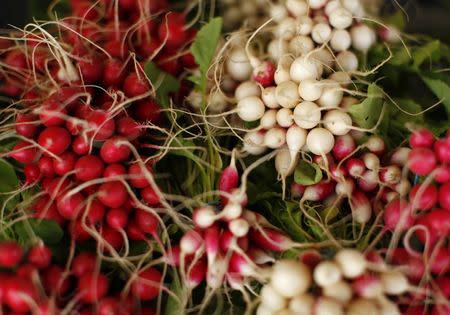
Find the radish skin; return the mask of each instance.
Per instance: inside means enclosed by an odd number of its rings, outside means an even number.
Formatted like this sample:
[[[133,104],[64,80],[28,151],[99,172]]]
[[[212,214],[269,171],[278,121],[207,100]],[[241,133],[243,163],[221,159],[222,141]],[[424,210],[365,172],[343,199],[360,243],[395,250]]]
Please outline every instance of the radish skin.
[[[310,286],[312,282],[311,272],[308,267],[304,264],[296,261],[288,260],[280,260],[274,265],[271,276],[271,284],[274,289],[282,296],[288,298],[292,298],[301,294],[305,293]]]

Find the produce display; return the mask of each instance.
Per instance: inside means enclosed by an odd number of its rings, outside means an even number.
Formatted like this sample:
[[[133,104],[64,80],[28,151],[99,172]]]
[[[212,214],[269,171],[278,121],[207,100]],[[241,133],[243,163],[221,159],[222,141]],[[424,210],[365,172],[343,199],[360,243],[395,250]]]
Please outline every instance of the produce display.
[[[26,26],[3,31],[0,37],[0,206],[0,314],[65,315],[233,314],[246,315],[450,315],[450,46],[429,36],[405,33],[405,11],[387,15],[380,1],[328,0],[171,1],[167,0],[53,0],[44,19],[35,19]]]

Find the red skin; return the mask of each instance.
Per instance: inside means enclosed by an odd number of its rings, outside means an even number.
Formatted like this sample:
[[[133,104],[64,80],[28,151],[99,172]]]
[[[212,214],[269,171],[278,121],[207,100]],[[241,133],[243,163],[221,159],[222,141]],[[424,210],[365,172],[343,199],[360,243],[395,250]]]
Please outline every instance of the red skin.
[[[424,210],[430,210],[436,205],[438,197],[438,192],[437,187],[431,184],[424,188],[419,184],[414,186],[411,190],[409,194],[409,198],[411,203],[415,202],[414,207],[415,209]],[[422,191],[421,196],[417,195],[419,188]]]
[[[51,262],[52,254],[49,248],[44,245],[40,244],[38,244],[31,248],[28,253],[28,257],[27,258],[29,262],[35,266],[40,269],[43,269],[49,266]]]
[[[35,164],[29,164],[24,167],[24,172],[26,180],[25,181],[26,184],[32,184],[38,182],[41,176],[41,172],[39,166]]]
[[[120,250],[122,248],[123,244],[123,237],[121,233],[114,229],[106,225],[102,227],[101,234],[103,240],[116,250]],[[106,248],[107,252],[108,251],[110,249]]]
[[[63,116],[67,114],[67,109],[63,107],[61,103],[51,98],[47,100],[42,104],[41,112],[39,114],[42,124],[48,127],[53,126],[59,126],[64,124],[65,120]]]
[[[28,138],[33,138],[36,133],[37,133],[38,129],[38,127],[36,123],[35,123],[38,119],[35,115],[31,114],[23,114],[19,113],[16,115],[15,126],[16,132],[21,135]]]
[[[90,125],[90,130],[89,134],[93,136],[95,140],[105,140],[112,136],[115,130],[115,123],[113,118],[106,112],[102,110],[95,110],[88,115],[87,120]]]
[[[130,166],[128,170],[128,174],[130,177],[129,181],[132,186],[136,188],[143,188],[148,187],[150,183],[149,184],[148,180],[143,173],[142,167],[141,164],[135,163]],[[148,166],[147,168],[151,175],[151,170]]]
[[[18,244],[14,242],[8,241],[2,241],[4,242],[0,242],[0,267],[7,268],[11,268],[17,265],[21,260],[23,256],[23,252],[21,246]]]
[[[72,220],[78,217],[80,213],[83,208],[83,204],[86,198],[80,193],[76,193],[70,196],[66,195],[58,196],[57,202],[57,206],[59,214],[66,219]]]
[[[155,190],[150,186],[148,186],[141,190],[141,196],[146,203],[150,206],[154,206],[158,205],[160,201],[160,197],[156,194]]]
[[[121,230],[124,229],[127,224],[128,220],[128,213],[125,211],[119,208],[120,209],[113,209],[109,210],[107,214],[106,219],[107,222],[110,227],[117,230]]]
[[[142,231],[151,235],[156,235],[158,229],[159,223],[159,221],[157,217],[153,214],[148,212],[141,209],[137,209],[135,213],[136,217],[136,222]]]
[[[72,143],[72,151],[79,155],[85,155],[89,153],[89,142],[81,136],[79,136],[75,138]]]
[[[137,139],[141,134],[141,130],[140,126],[135,120],[130,117],[121,117],[117,122],[117,133],[124,137],[130,141]]]
[[[150,90],[150,86],[146,78],[145,79],[145,74],[141,74],[139,77],[136,73],[130,73],[125,79],[122,86],[123,90],[128,97],[133,97],[141,95],[146,93]]]
[[[31,143],[24,141],[20,141],[19,143],[14,146],[10,154],[10,157],[21,163],[25,164],[29,164],[33,162],[37,158],[38,152],[36,148]]]
[[[425,148],[416,148],[411,151],[408,156],[408,165],[412,172],[420,176],[424,176],[430,173],[435,169],[436,165],[436,157],[433,151],[429,149]]]
[[[67,151],[60,155],[60,159],[54,159],[53,162],[53,168],[56,174],[62,176],[63,176],[70,172],[74,169],[76,159],[76,155],[73,152]]]
[[[87,217],[88,222],[93,225],[97,224],[102,222],[104,218],[106,210],[103,204],[97,200],[95,199],[90,202],[90,203],[86,205],[86,211],[88,212]]]
[[[117,163],[115,164],[111,164],[106,167],[103,173],[103,177],[106,178],[113,178],[122,177],[127,174],[125,167],[121,164]]]
[[[126,201],[129,198],[128,193],[122,183],[117,181],[115,182],[107,182],[101,185],[98,191],[98,199],[106,206],[112,208],[118,208],[122,206]]]
[[[47,293],[58,292],[59,295],[63,295],[67,293],[70,288],[70,282],[68,276],[65,272],[63,268],[55,265],[51,265],[51,266],[43,271],[42,278],[43,287]]]
[[[122,144],[119,142],[127,141],[119,137],[115,137],[107,140],[102,146],[100,152],[101,157],[105,162],[109,164],[121,162],[125,161],[129,158],[131,151],[130,147],[126,143]]]
[[[96,267],[96,262],[97,258],[94,254],[87,252],[83,252],[74,257],[71,268],[73,274],[79,277],[83,276],[85,274],[94,272],[94,271]]]
[[[113,59],[108,59],[105,63],[103,71],[103,75],[102,80],[103,84],[107,86],[118,86],[123,82],[125,73],[123,70],[124,70],[124,65],[122,61]]]
[[[71,137],[69,133],[66,129],[59,127],[49,127],[42,131],[39,136],[38,141],[39,145],[54,154],[59,155],[63,153],[71,144]]]
[[[91,272],[92,273],[87,273],[83,275],[79,278],[78,285],[78,292],[80,293],[81,301],[88,303],[92,303],[100,299],[105,296],[109,288],[109,283],[108,278],[104,275]]]
[[[435,142],[434,136],[432,132],[424,128],[423,128],[416,130],[411,134],[410,139],[410,144],[411,148],[416,148],[421,147],[426,148],[430,148],[432,147],[434,142]]]
[[[85,155],[77,160],[75,164],[75,168],[76,172],[75,175],[78,180],[83,181],[89,181],[94,179],[101,178],[104,168],[104,164],[100,158],[96,155]]]
[[[134,295],[144,301],[152,300],[158,296],[160,292],[161,283],[162,277],[161,273],[157,270],[153,268],[149,268],[138,273],[138,277],[134,280],[132,284],[131,289]]]
[[[38,299],[38,295],[36,290],[31,282],[25,279],[15,278],[7,282],[5,289],[4,303],[15,312],[28,312],[30,309],[30,305],[28,301],[22,294],[35,301],[39,300]]]
[[[444,210],[450,211],[450,182],[445,183],[447,184],[442,185],[439,189],[439,203]]]
[[[161,116],[160,112],[161,108],[160,107],[155,101],[151,100],[145,100],[143,101],[137,102],[133,107],[133,117],[139,122],[148,122],[153,123],[155,124],[159,122]]]

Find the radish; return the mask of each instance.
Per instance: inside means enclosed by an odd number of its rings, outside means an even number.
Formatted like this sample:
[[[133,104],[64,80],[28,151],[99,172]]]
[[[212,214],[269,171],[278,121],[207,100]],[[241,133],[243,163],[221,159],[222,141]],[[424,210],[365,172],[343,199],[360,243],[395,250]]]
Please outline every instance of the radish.
[[[347,307],[347,315],[359,315],[363,314],[368,315],[379,315],[379,310],[376,304],[373,300],[365,299],[359,298],[361,299],[356,299],[350,302],[350,303]]]
[[[369,200],[364,193],[358,190],[354,190],[353,193],[349,199],[352,211],[352,215],[355,221],[361,224],[368,223],[372,215],[372,207]]]
[[[293,314],[304,315],[309,315],[313,313],[314,302],[314,298],[312,295],[308,294],[302,294],[294,297],[289,301],[289,310],[290,310],[295,313]]]
[[[353,72],[357,70],[358,68],[359,62],[357,56],[352,52],[347,50],[345,51],[341,51],[336,57],[336,62],[337,68],[341,71],[349,72]]]
[[[310,286],[312,282],[311,272],[307,266],[299,262],[294,261],[290,260],[279,260],[274,266],[272,270],[271,279],[271,286],[282,296],[286,298],[292,298],[301,294],[305,293]]]
[[[411,152],[411,148],[401,147],[396,150],[395,150],[390,159],[391,163],[392,163],[399,166],[404,166],[407,164],[408,160],[409,153]]]
[[[194,230],[190,230],[184,234],[180,241],[180,248],[182,253],[188,255],[192,254],[196,254],[194,253],[199,250],[203,243],[203,241],[202,237],[199,233]]]
[[[322,81],[323,87],[323,91],[318,101],[317,102],[320,106],[329,108],[330,107],[338,107],[341,103],[343,96],[343,92],[338,82],[331,80],[327,79]]]
[[[287,304],[287,302],[286,298],[277,292],[270,284],[266,284],[262,289],[260,293],[260,298],[264,306],[274,311],[280,311],[286,308]]]
[[[275,157],[275,167],[278,173],[282,180],[284,180],[290,175],[294,172],[295,168],[294,167],[296,164],[297,155],[292,154],[292,153],[289,149],[285,147],[281,147],[278,151]],[[292,160],[292,157],[296,158],[294,159],[296,160]]]
[[[265,129],[269,129],[274,128],[277,124],[277,113],[278,111],[274,109],[270,109],[272,110],[266,110],[263,116],[260,121],[260,127]]]
[[[285,144],[286,140],[286,130],[282,128],[273,128],[268,130],[265,134],[264,139],[264,145],[272,149],[277,149],[281,147]]]
[[[337,29],[345,29],[349,27],[353,22],[353,18],[350,12],[344,8],[340,7],[338,7],[332,11],[329,16],[329,21],[332,26]]]
[[[309,129],[313,128],[318,125],[321,119],[321,113],[319,108],[314,102],[304,101],[297,105],[294,110],[294,122],[300,127],[305,129]]]
[[[354,26],[350,30],[352,46],[357,50],[363,53],[367,53],[368,50],[373,46],[376,41],[376,35],[374,31],[370,27],[366,25],[361,23]]]
[[[245,81],[238,85],[238,86],[235,91],[235,97],[238,102],[243,99],[251,96],[260,97],[261,95],[261,89],[255,82],[251,81]]]
[[[322,287],[326,287],[334,284],[341,280],[342,275],[339,267],[336,263],[329,261],[325,261],[318,264],[314,269],[313,274],[313,278],[316,284]]]
[[[389,271],[387,272],[383,272],[380,277],[381,282],[384,292],[389,295],[399,295],[403,294],[408,291],[409,287],[408,281],[405,275],[398,271]]]
[[[243,143],[244,149],[244,150],[250,154],[254,155],[258,155],[263,153],[266,149],[265,144],[264,146],[265,133],[264,133],[260,131],[253,131],[245,134]]]
[[[287,108],[283,108],[279,110],[278,111],[276,115],[276,119],[279,126],[284,128],[288,128],[294,123],[293,119],[293,115],[291,110]]]
[[[300,82],[298,90],[299,90],[299,94],[302,99],[306,101],[310,101],[312,102],[317,100],[321,97],[323,90],[323,86],[320,82],[315,79],[307,79]]]
[[[286,18],[279,22],[276,26],[274,31],[274,35],[278,38],[280,38],[284,40],[289,40],[293,38],[296,34],[297,30],[296,29],[296,21],[294,18],[290,17],[286,17]]]
[[[1,242],[0,243],[0,266],[4,268],[10,268],[14,267],[19,263],[23,256],[23,252],[21,246],[18,244],[14,242],[10,241],[3,241]]]
[[[442,208],[446,210],[450,211],[450,182],[447,182],[439,188],[439,203]],[[430,190],[428,186],[427,189],[423,194],[430,194],[426,191]],[[433,200],[428,203],[431,204]],[[430,187],[434,187],[435,186],[430,186]]]
[[[136,278],[132,281],[131,288],[133,295],[140,299],[144,301],[149,301],[154,299],[160,294],[162,282],[162,276],[160,272],[154,268],[149,268],[139,272]]]
[[[317,61],[317,60],[313,58],[309,58],[306,56],[302,56],[295,59],[290,67],[290,76],[293,81],[298,83],[304,80],[309,79],[314,79],[319,80],[323,72],[323,68],[322,64]]]
[[[340,7],[341,7],[341,5],[340,0],[330,0],[332,1],[328,1],[324,9],[324,13],[328,16],[336,9]]]
[[[313,154],[318,155],[322,155],[327,154],[332,151],[333,147],[335,143],[334,141],[334,137],[332,133],[326,129],[322,128],[315,128],[310,131],[309,132],[306,140],[306,144],[308,148]]]
[[[286,5],[287,10],[294,16],[298,18],[304,16],[306,16],[308,12],[308,4],[303,0],[287,0],[285,5]]]
[[[445,165],[441,165],[437,167],[434,172],[435,172],[434,177],[435,181],[442,184],[450,181],[450,166]]]
[[[335,60],[335,56],[331,54],[329,49],[324,47],[320,47],[322,48],[318,48],[311,52],[311,58],[317,61],[322,65],[323,69],[323,73],[328,74],[332,71]]]
[[[403,232],[410,228],[414,223],[414,219],[411,212],[411,207],[408,203],[400,199],[392,201],[386,205],[384,214],[384,218],[385,228],[392,231],[398,231]]]
[[[78,286],[77,288],[79,292],[82,301],[88,303],[92,303],[100,299],[105,296],[109,288],[109,283],[108,279],[105,275],[92,273],[88,273],[81,276],[78,280]]]
[[[332,34],[332,30],[330,26],[328,24],[324,23],[317,23],[313,28],[311,34],[311,36],[315,43],[320,44],[322,44],[328,42],[331,38]]]
[[[426,175],[430,173],[436,166],[437,161],[434,153],[432,150],[425,148],[416,148],[412,149],[408,156],[408,162],[407,164],[411,171],[418,175]]]
[[[316,302],[314,306],[314,314],[319,315],[344,315],[344,310],[343,305],[333,299],[325,297],[320,297]]]
[[[335,183],[331,181],[322,181],[318,183],[310,186],[307,186],[303,195],[302,200],[317,201],[321,201],[325,199],[331,195],[334,192],[335,188]]]
[[[59,127],[48,127],[41,132],[38,138],[38,142],[40,146],[52,153],[58,155],[64,152],[70,145],[71,141],[71,137],[69,133],[66,129]]]
[[[440,139],[436,141],[434,145],[434,149],[436,156],[438,160],[444,163],[450,163],[450,138],[446,139]]]
[[[309,7],[312,9],[316,10],[321,8],[324,7],[327,2],[327,0],[308,0]]]
[[[335,138],[335,144],[332,150],[333,155],[337,160],[341,160],[346,157],[348,156],[355,150],[356,146],[354,139],[349,135],[343,135]]]
[[[345,281],[341,280],[330,285],[328,285],[322,288],[322,292],[324,296],[331,298],[343,304],[345,304],[349,303],[352,298],[353,294],[353,290],[350,284],[349,284]]]
[[[349,74],[345,72],[339,71],[333,73],[330,77],[330,79],[332,79],[336,81],[342,85],[343,86],[347,86],[352,82]],[[357,99],[353,97],[349,96],[344,96],[340,105],[339,106],[345,110],[347,110],[352,106],[360,103],[361,102]],[[332,78],[334,77],[338,77],[336,79]]]
[[[435,206],[438,200],[438,190],[435,185],[430,184],[428,185],[418,184],[413,187],[409,193],[409,197],[411,204],[413,210],[418,209],[425,211],[430,210]],[[440,205],[444,208],[443,202],[440,201]],[[444,186],[443,186],[439,189],[442,190]]]
[[[352,279],[356,278],[360,276],[365,272],[367,264],[365,258],[359,251],[351,249],[341,249],[336,255],[334,259],[337,263],[341,269],[343,276],[347,278]]]
[[[300,99],[300,97],[298,91],[298,86],[295,82],[291,81],[285,81],[278,85],[277,85],[275,93],[276,100],[278,104],[285,108],[293,108],[299,103]]]
[[[297,35],[289,41],[288,48],[289,52],[293,54],[295,56],[300,56],[308,53],[313,50],[315,46],[314,43],[310,37],[303,35]]]
[[[289,238],[282,233],[274,229],[268,228],[262,228],[261,230],[257,230],[251,229],[250,232],[250,239],[254,242],[261,248],[277,252],[281,252],[287,250],[291,246],[292,242]]]
[[[326,113],[323,118],[324,122],[324,126],[334,135],[342,136],[348,133],[352,124],[352,120],[350,116],[346,113],[339,110],[331,110]]]
[[[255,96],[251,96],[243,99],[238,102],[237,107],[237,112],[239,117],[243,120],[248,122],[255,121],[259,119],[264,115],[265,109],[264,104],[260,98]]]
[[[343,181],[339,181],[336,185],[335,191],[338,196],[346,196],[351,197],[353,192],[355,189],[355,185],[352,179],[344,179]]]
[[[381,137],[373,135],[369,137],[365,143],[365,145],[369,150],[371,152],[377,155],[380,155],[384,153],[386,147],[384,141]]]
[[[380,169],[379,176],[381,181],[386,184],[391,185],[395,185],[399,183],[401,179],[402,173],[401,175],[401,170],[398,166],[394,165],[384,167]]]
[[[245,277],[253,277],[257,275],[257,271],[249,260],[249,258],[241,255],[235,252],[232,253],[229,263],[229,270],[238,274]]]
[[[383,294],[383,289],[381,281],[379,277],[375,275],[371,274],[364,274],[353,280],[352,286],[356,294],[363,298],[373,299],[381,297]]]
[[[275,109],[280,107],[277,101],[276,94],[276,87],[266,87],[262,92],[262,93],[261,97],[264,103],[268,108]]]
[[[286,135],[286,143],[288,148],[291,153],[291,155],[296,155],[303,147],[306,144],[307,132],[306,130],[295,125],[293,125],[287,130]],[[295,159],[291,157],[291,161]]]
[[[368,170],[374,171],[378,172],[378,171],[380,167],[380,161],[378,157],[374,154],[369,152],[370,153],[365,153],[362,157],[364,164]]]
[[[251,75],[253,70],[252,66],[244,49],[242,48],[234,48],[228,56],[226,63],[226,69],[228,73],[234,80],[239,81],[244,81],[249,79]]]
[[[237,218],[239,219],[235,219],[229,222],[228,227],[231,233],[238,238],[243,237],[248,233],[250,227],[248,223],[245,219],[243,219]]]
[[[344,30],[340,30],[336,29],[337,30],[333,30],[330,41],[330,45],[333,50],[337,52],[339,52],[344,51],[349,49],[352,43],[352,39],[350,34],[348,31]]]
[[[287,53],[288,53],[288,42],[281,38],[277,38],[275,39],[274,39],[268,44],[267,49],[269,55],[273,60],[278,61]]]
[[[275,67],[273,63],[270,61],[265,61],[253,69],[253,79],[263,87],[267,87],[272,85],[274,82]]]
[[[299,35],[305,35],[303,36],[309,35],[312,31],[312,30],[314,23],[312,19],[308,16],[306,15],[302,15],[304,16],[297,17],[297,31]]]

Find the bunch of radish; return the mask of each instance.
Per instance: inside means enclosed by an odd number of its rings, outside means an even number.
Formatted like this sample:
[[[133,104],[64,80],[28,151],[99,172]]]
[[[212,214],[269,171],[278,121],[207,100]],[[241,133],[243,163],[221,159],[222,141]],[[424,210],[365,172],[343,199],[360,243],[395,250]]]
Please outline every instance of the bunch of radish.
[[[224,27],[226,31],[232,31],[237,29],[242,26],[250,28],[254,28],[264,23],[268,15],[268,7],[269,7],[265,1],[257,0],[244,1],[230,0],[221,0],[219,2],[222,13],[224,23]]]
[[[292,171],[300,151],[308,151],[315,155],[323,155],[331,152],[335,142],[335,137],[345,135],[354,128],[351,116],[347,112],[349,106],[359,102],[354,98],[343,95],[353,92],[349,89],[353,76],[358,74],[359,60],[353,49],[364,55],[376,40],[376,33],[368,26],[360,21],[360,17],[364,16],[364,11],[359,1],[290,0],[270,6],[272,22],[260,31],[273,39],[268,43],[262,40],[263,49],[254,52],[251,46],[252,36],[246,44],[239,40],[233,44],[226,56],[225,71],[234,81],[241,82],[235,91],[236,113],[243,122],[259,122],[259,126],[244,136],[244,150],[252,154],[261,154],[267,148],[280,150],[279,160],[287,164],[279,172],[283,175]]]
[[[375,264],[370,261],[359,251],[352,249],[341,249],[336,254],[333,260],[324,259],[317,253],[315,257],[312,253],[304,253],[299,260],[279,260],[272,267],[269,283],[264,285],[260,294],[260,303],[255,314],[262,315],[282,314],[287,315],[293,314],[316,315],[352,315],[369,314],[373,315],[402,314],[396,302],[397,298],[405,294],[413,288],[404,274],[385,264]]]
[[[149,268],[138,273],[131,283],[131,292],[127,295],[123,295],[110,289],[110,281],[106,274],[100,271],[100,263],[95,254],[84,252],[76,255],[66,269],[52,262],[52,253],[49,248],[40,242],[27,249],[14,242],[3,240],[0,244],[0,266],[3,270],[0,274],[0,311],[4,314],[37,314],[41,315],[78,314],[86,315],[93,314],[104,315],[108,314],[127,315],[135,314],[150,315],[156,313],[148,306],[142,304],[155,298],[159,294],[162,275],[154,268]],[[155,282],[149,285],[146,281],[151,280]]]

